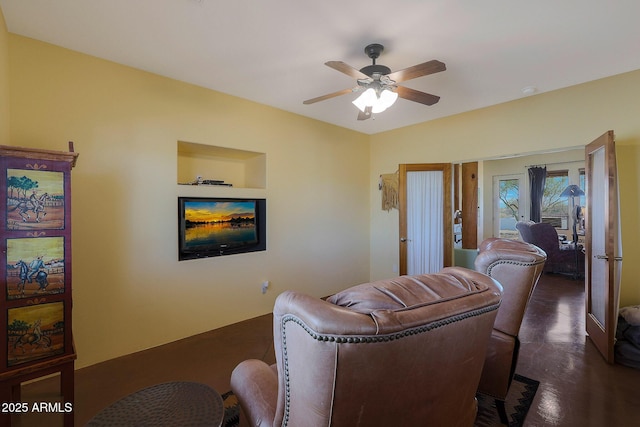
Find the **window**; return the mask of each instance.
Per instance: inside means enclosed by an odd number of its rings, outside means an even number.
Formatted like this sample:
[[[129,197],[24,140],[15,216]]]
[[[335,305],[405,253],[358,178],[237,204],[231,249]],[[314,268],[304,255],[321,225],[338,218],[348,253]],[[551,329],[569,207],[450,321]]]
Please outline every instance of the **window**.
[[[567,169],[562,171],[548,171],[545,183],[545,187],[543,196],[541,218],[543,222],[551,223],[555,228],[568,229],[569,207],[569,199],[560,196],[563,191],[569,184],[568,173]]]
[[[520,211],[520,200],[521,196],[520,185],[521,176],[505,176],[503,177],[494,177],[494,185],[497,185],[497,198],[498,224],[494,224],[497,230],[497,235],[502,238],[519,239],[520,237],[515,225],[524,216]]]

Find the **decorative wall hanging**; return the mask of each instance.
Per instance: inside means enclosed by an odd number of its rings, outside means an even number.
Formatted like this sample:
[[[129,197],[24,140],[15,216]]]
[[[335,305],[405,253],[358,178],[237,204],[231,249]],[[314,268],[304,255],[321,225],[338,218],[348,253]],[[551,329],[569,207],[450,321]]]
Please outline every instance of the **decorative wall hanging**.
[[[399,181],[398,172],[390,174],[380,174],[379,188],[382,192],[382,209],[388,211],[389,211],[393,208],[398,209],[399,202],[398,189],[399,185]]]

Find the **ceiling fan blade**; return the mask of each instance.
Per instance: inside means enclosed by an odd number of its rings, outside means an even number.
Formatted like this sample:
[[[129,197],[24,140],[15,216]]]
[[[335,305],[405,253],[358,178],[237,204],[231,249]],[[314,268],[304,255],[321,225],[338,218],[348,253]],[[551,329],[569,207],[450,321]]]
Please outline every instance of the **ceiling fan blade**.
[[[366,120],[370,118],[372,114],[372,108],[371,106],[367,106],[364,112],[360,111],[359,112],[357,119],[360,120]]]
[[[420,103],[427,105],[432,105],[438,102],[441,97],[401,86],[396,87],[396,91],[401,98]]]
[[[329,61],[324,64],[330,67],[347,75],[356,79],[366,79],[370,77],[368,76],[357,69],[341,61]]]
[[[387,75],[387,77],[396,82],[401,82],[439,72],[446,70],[446,65],[438,60],[433,60],[401,70],[393,72]]]
[[[303,105],[304,103],[306,105],[311,104],[328,99],[346,94],[351,93],[355,90],[353,89],[345,89],[340,91],[310,99],[303,101]]]

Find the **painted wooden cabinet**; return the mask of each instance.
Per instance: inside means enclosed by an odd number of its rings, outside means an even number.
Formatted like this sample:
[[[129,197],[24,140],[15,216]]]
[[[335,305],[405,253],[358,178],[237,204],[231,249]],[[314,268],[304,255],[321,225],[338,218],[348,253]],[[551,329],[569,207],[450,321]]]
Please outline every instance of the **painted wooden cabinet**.
[[[61,371],[62,394],[65,402],[73,402],[73,365],[75,358],[72,330],[72,284],[71,217],[71,170],[74,166],[78,155],[70,142],[70,152],[61,152],[0,145],[0,221],[2,256],[0,275],[2,282],[0,290],[0,397],[2,401],[20,401],[20,382]]]

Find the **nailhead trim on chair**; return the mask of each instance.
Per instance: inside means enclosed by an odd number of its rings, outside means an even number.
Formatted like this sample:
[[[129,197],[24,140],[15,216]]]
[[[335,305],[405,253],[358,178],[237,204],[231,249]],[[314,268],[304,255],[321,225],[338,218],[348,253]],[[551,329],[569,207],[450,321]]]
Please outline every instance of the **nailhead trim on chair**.
[[[511,264],[521,266],[532,266],[544,263],[546,261],[546,257],[545,259],[539,261],[533,262],[528,262],[508,260],[502,260],[496,261],[490,264],[487,269],[487,275],[491,277],[491,270],[496,266],[502,264]]]
[[[499,309],[499,303],[494,305],[475,310],[434,322],[415,328],[398,333],[378,336],[366,336],[360,337],[356,336],[340,337],[318,334],[310,328],[299,318],[292,315],[287,315],[283,316],[281,323],[283,334],[282,339],[285,388],[285,409],[283,417],[283,427],[288,426],[290,407],[290,388],[287,347],[285,327],[287,323],[292,322],[298,325],[314,339],[318,341],[326,342],[347,343],[352,343],[356,344],[361,343],[386,342],[413,335],[424,333],[438,328],[443,326],[487,313]]]

